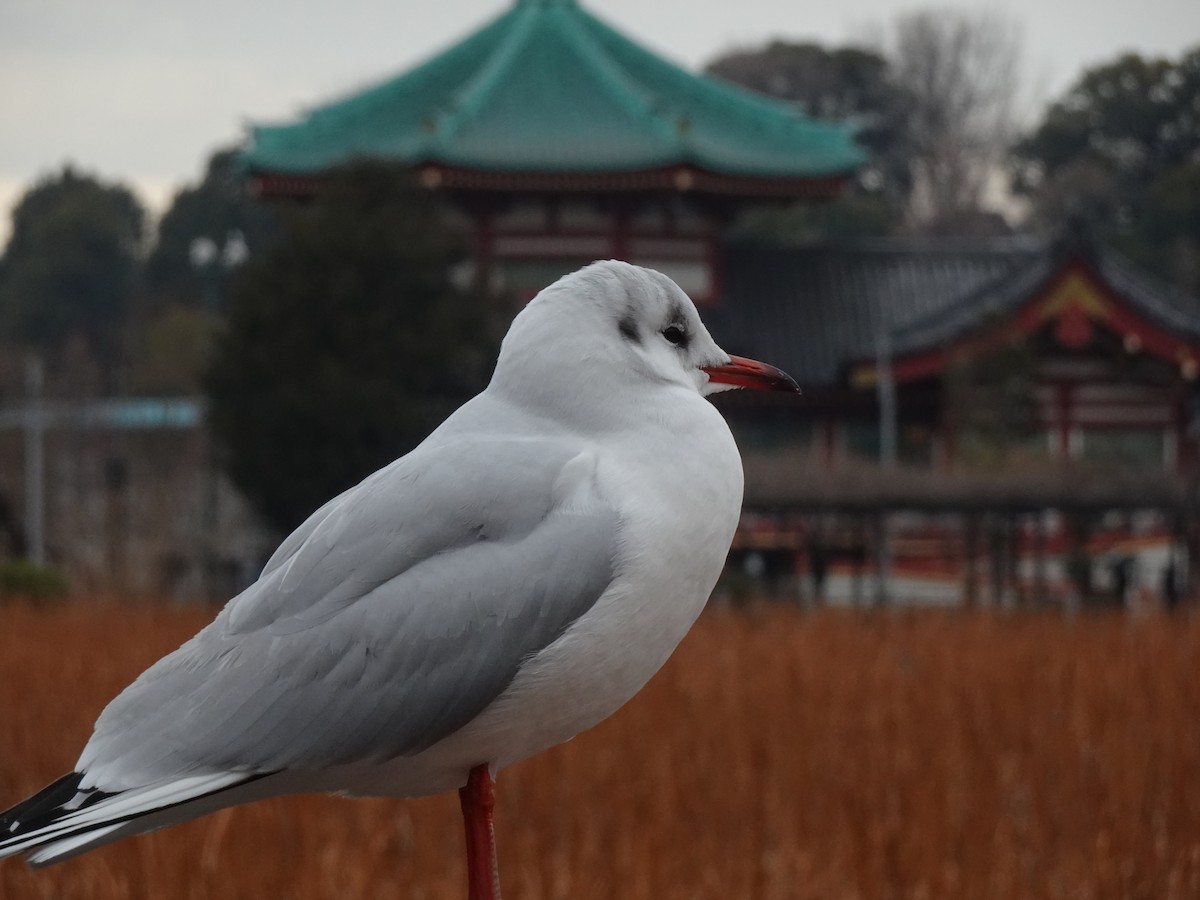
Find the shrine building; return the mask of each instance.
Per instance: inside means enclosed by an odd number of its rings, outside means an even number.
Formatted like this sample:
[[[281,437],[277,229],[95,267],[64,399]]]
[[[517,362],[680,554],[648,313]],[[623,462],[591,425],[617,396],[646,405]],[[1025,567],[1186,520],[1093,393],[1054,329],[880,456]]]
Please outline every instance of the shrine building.
[[[421,185],[444,196],[451,225],[468,237],[477,274],[490,286],[528,298],[561,275],[597,259],[616,258],[658,269],[676,280],[700,304],[716,302],[722,293],[720,233],[733,216],[752,203],[834,196],[865,160],[849,126],[812,120],[794,105],[763,97],[710,77],[691,74],[638,45],[570,0],[518,0],[491,22],[409,71],[353,95],[319,106],[294,123],[254,126],[242,158],[256,192],[263,197],[302,196],[318,189],[322,174],[335,166],[366,160],[391,162],[412,173]]]
[[[916,602],[1039,602],[1173,605],[1194,591],[1200,566],[1200,391],[1200,301],[1166,284],[1077,229],[1053,237],[1017,236],[980,240],[887,239],[802,247],[731,243],[725,248],[726,294],[706,316],[715,338],[733,352],[769,359],[794,375],[805,390],[797,408],[772,397],[741,392],[723,403],[739,441],[746,470],[746,511],[734,552],[775,574],[780,585],[799,575],[810,597],[868,603],[867,597]]]
[[[745,408],[760,423],[753,444],[805,448],[824,466],[851,459],[878,460],[881,452],[880,368],[895,394],[894,459],[898,464],[946,472],[988,462],[978,410],[955,409],[957,382],[1009,382],[980,386],[972,399],[1003,404],[997,390],[1009,391],[1008,433],[995,438],[1018,443],[1020,463],[1050,460],[1145,467],[1186,475],[1197,467],[1197,377],[1200,372],[1200,301],[1161,281],[1079,231],[1050,237],[1024,236],[963,240],[883,239],[805,247],[734,244],[726,248],[727,291],[722,304],[707,314],[713,334],[737,352],[769,359],[794,374],[806,391],[803,421],[789,426],[760,405]]]

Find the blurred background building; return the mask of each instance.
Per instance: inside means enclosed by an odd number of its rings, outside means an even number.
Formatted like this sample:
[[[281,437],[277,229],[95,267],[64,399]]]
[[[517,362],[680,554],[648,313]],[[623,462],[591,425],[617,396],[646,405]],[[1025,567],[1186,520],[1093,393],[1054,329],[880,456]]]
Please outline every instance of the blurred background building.
[[[1200,373],[1200,300],[1117,249],[1077,208],[1037,232],[1014,233],[993,214],[950,204],[922,226],[907,213],[878,228],[880,212],[897,192],[935,206],[950,168],[896,170],[897,121],[920,118],[912,92],[874,96],[873,115],[858,107],[871,92],[884,93],[877,57],[799,52],[813,84],[820,65],[858,66],[854,91],[799,102],[777,78],[777,99],[669,64],[568,0],[520,0],[479,29],[410,71],[314,109],[292,123],[254,126],[244,148],[215,157],[205,184],[164,219],[147,277],[151,296],[172,294],[172,276],[204,286],[189,311],[148,303],[141,330],[168,363],[220,339],[227,277],[257,247],[270,247],[269,211],[306,208],[319,200],[336,172],[363,160],[391,167],[436,208],[440,223],[467,249],[450,274],[456,284],[522,302],[561,275],[598,258],[621,258],[668,273],[696,300],[717,341],[731,351],[768,360],[796,376],[803,398],[720,397],[742,446],[747,470],[746,512],[723,591],[736,597],[748,584],[806,602],[886,602],[1174,605],[1187,596],[1200,545],[1196,531],[1197,377]],[[230,480],[205,418],[207,402],[197,379],[155,377],[150,365],[105,367],[100,334],[41,353],[11,356],[0,406],[0,549],[60,567],[79,588],[179,597],[224,596],[252,578],[277,536]],[[761,87],[736,54],[712,70]]]
[[[318,190],[323,172],[359,159],[385,160],[414,173],[420,184],[443,198],[453,227],[469,238],[471,272],[493,289],[511,291],[526,299],[557,278],[597,259],[616,258],[657,269],[675,280],[701,305],[721,298],[721,235],[730,222],[754,202],[835,196],[866,159],[846,124],[819,122],[792,106],[679,69],[605,25],[573,2],[523,2],[419,67],[364,91],[315,109],[295,124],[254,127],[243,159],[259,197],[304,196]]]

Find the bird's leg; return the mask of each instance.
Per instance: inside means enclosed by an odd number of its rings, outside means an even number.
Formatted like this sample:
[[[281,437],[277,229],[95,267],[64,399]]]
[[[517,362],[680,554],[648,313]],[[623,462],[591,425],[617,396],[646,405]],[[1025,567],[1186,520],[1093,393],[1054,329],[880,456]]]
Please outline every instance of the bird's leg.
[[[460,800],[465,827],[468,876],[468,900],[500,900],[500,889],[493,822],[494,796],[494,786],[487,764],[475,766],[470,772],[467,784],[459,789]]]

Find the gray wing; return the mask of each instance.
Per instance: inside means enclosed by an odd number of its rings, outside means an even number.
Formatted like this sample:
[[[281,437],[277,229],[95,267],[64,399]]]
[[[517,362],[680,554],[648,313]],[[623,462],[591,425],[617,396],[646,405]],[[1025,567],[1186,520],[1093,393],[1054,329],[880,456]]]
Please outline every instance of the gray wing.
[[[620,519],[595,488],[595,456],[563,442],[469,438],[405,457],[327,505],[285,544],[292,552],[276,555],[260,578],[191,641],[149,669],[104,710],[79,765],[110,789],[193,772],[229,769],[259,772],[393,758],[423,749],[464,725],[505,689],[524,659],[545,647],[594,604],[611,582]]]

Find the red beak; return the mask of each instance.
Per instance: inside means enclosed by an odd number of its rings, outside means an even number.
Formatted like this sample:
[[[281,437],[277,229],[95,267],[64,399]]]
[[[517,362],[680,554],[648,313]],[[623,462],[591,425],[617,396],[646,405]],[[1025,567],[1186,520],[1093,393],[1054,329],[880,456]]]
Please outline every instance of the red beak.
[[[776,367],[750,359],[731,355],[727,365],[702,367],[702,371],[707,373],[711,382],[739,387],[765,391],[787,391],[800,393],[800,388],[791,377]]]

